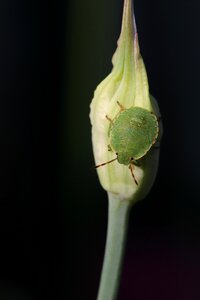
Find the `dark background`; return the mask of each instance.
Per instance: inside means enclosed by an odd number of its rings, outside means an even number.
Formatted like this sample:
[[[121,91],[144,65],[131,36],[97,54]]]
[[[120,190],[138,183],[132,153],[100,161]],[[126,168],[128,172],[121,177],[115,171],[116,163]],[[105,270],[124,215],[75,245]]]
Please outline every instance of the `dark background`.
[[[96,297],[104,250],[107,216],[107,196],[100,186],[96,174],[90,167],[94,164],[90,137],[89,106],[95,87],[111,70],[111,58],[116,48],[116,42],[119,37],[123,0],[56,1],[52,4],[48,1],[2,0],[0,4],[0,193],[0,299],[82,299],[92,300]],[[147,69],[151,93],[158,99],[164,125],[164,131],[158,176],[153,188],[148,197],[132,208],[119,300],[174,299],[179,300],[200,299],[199,279],[200,275],[200,158],[199,118],[200,104],[200,36],[200,2],[196,0],[139,0],[135,0],[135,8],[141,52]]]

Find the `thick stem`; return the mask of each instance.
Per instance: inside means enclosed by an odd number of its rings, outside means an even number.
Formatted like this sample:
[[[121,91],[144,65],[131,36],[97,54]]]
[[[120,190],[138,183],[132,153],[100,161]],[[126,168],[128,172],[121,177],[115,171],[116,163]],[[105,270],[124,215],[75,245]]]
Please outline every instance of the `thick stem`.
[[[109,194],[109,199],[108,222],[107,237],[105,253],[103,266],[97,300],[112,300],[116,299],[120,278],[121,269],[126,236],[128,220],[129,210],[130,204],[126,201],[119,199],[112,194]]]

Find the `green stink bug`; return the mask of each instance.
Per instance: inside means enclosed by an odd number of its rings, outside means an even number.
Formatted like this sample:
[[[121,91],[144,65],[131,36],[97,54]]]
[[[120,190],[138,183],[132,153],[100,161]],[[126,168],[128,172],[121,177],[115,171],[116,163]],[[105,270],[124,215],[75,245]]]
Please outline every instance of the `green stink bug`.
[[[146,155],[156,141],[157,137],[158,137],[159,127],[157,118],[155,114],[143,108],[139,107],[133,107],[126,109],[118,102],[117,102],[120,107],[120,111],[112,121],[107,115],[106,118],[110,121],[110,126],[108,132],[109,141],[108,150],[116,153],[116,157],[113,159],[105,163],[96,166],[96,168],[103,166],[116,160],[121,164],[129,166],[129,168],[134,179],[136,184],[138,184],[133,172],[134,164],[137,164],[137,161]]]

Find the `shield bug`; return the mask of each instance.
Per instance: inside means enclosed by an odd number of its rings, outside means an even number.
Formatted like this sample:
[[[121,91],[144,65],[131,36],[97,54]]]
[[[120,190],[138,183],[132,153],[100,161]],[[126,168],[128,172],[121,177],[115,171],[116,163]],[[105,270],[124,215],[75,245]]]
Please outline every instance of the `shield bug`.
[[[109,141],[108,150],[113,152],[117,155],[115,158],[109,161],[96,166],[96,168],[100,167],[115,161],[116,160],[121,164],[129,166],[129,168],[136,184],[138,184],[134,174],[134,165],[138,165],[137,161],[146,155],[156,141],[158,134],[159,130],[159,126],[157,118],[154,113],[140,107],[133,107],[126,109],[118,102],[117,102],[120,107],[120,110],[116,117],[113,120],[106,116],[110,123],[108,133]]]

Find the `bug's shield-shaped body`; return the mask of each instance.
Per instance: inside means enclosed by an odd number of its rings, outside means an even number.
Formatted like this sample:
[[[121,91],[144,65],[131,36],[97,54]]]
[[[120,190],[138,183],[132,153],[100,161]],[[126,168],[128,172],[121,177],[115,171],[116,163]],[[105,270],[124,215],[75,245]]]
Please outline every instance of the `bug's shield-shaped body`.
[[[119,113],[110,125],[109,131],[108,133],[110,141],[110,145],[112,150],[117,153],[117,159],[119,163],[126,165],[130,164],[131,159],[135,161],[141,158],[146,155],[146,154],[155,142],[158,136],[158,128],[159,128],[157,119],[155,115],[147,110],[139,107],[131,107],[131,108],[123,110]]]

